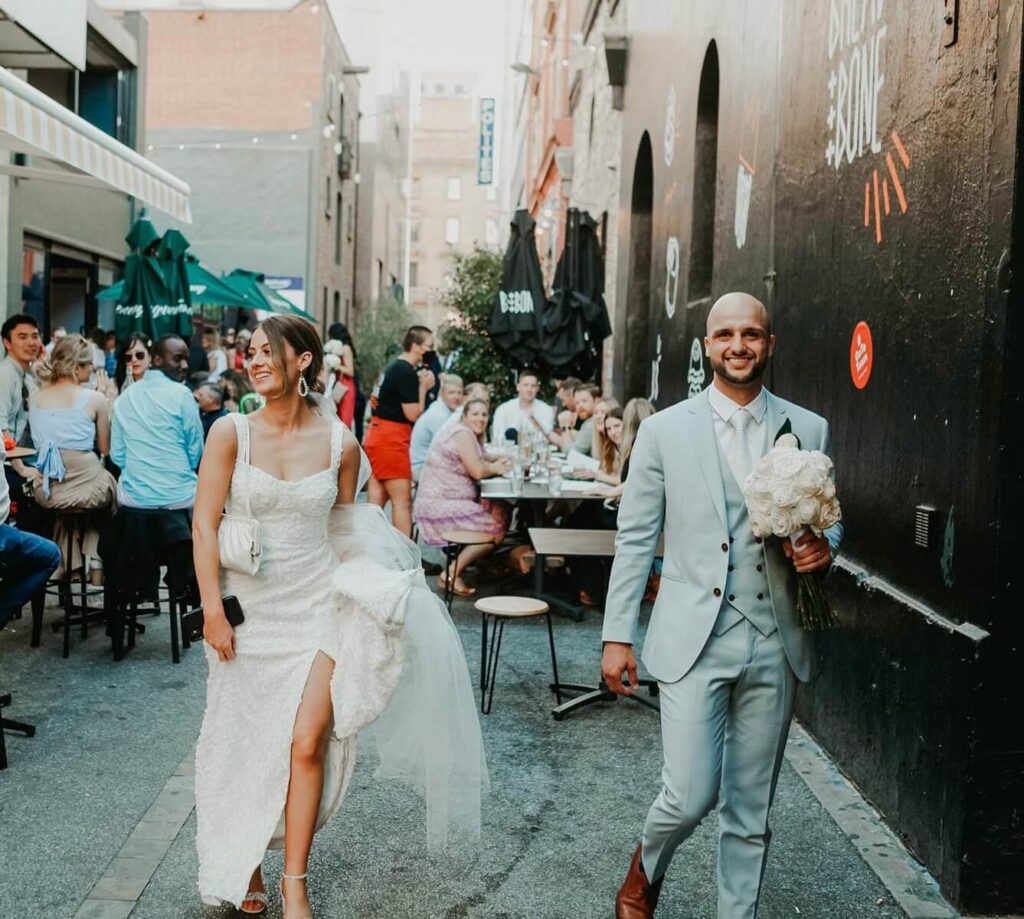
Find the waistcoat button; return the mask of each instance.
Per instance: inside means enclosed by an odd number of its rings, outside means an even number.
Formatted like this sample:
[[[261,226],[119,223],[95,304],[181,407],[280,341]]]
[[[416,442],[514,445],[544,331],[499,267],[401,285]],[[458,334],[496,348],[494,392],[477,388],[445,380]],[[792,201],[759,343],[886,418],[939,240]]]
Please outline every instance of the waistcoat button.
[[[720,597],[722,594],[722,590],[717,587],[713,589],[713,595],[716,597]]]
[[[756,567],[756,570],[760,572],[763,570],[763,566],[762,564],[758,564]]]
[[[720,546],[723,552],[728,552],[728,544],[724,543]]]

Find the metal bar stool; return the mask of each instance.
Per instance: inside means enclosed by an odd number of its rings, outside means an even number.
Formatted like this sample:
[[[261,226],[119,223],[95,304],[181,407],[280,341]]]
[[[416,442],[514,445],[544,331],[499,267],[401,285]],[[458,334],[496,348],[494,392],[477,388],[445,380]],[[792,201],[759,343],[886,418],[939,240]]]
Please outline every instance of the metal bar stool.
[[[532,598],[509,596],[490,596],[476,601],[475,606],[482,614],[484,644],[482,658],[481,687],[481,713],[490,715],[496,679],[496,671],[505,622],[511,620],[531,618],[542,616],[546,618],[554,681],[549,687],[556,693],[557,704],[561,704],[561,686],[559,678],[550,609],[547,603]],[[487,624],[489,619],[493,620],[489,642]]]
[[[56,519],[64,525],[66,538],[62,577],[55,586],[59,601],[64,613],[63,618],[52,624],[52,631],[57,632],[63,630],[63,643],[62,658],[68,658],[70,649],[70,633],[72,625],[81,625],[81,639],[88,639],[88,624],[104,621],[105,610],[89,607],[88,598],[103,593],[103,588],[90,586],[87,579],[86,562],[84,550],[84,536],[87,516],[96,512],[92,509],[76,509],[70,508],[56,511]],[[82,560],[82,566],[77,586],[79,595],[77,604],[74,596],[75,578],[73,571],[73,556],[76,540]],[[32,640],[37,641],[34,627]],[[55,589],[51,584],[50,591]]]
[[[496,537],[479,531],[453,529],[442,531],[440,535],[446,542],[443,551],[445,558],[444,583],[444,601],[450,614],[454,593],[454,583],[456,575],[451,574],[452,570],[461,551],[468,546],[481,545],[491,545],[495,543]]]

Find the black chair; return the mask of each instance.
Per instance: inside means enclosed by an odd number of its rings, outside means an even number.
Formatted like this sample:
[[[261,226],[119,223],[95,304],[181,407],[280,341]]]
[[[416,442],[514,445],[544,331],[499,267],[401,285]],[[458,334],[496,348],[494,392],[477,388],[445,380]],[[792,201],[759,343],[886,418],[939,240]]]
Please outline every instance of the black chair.
[[[72,626],[81,625],[81,639],[88,639],[88,626],[105,620],[105,609],[89,607],[89,597],[103,595],[103,588],[90,586],[88,581],[84,553],[84,535],[90,519],[97,513],[94,509],[72,509],[57,510],[55,519],[63,524],[65,535],[63,575],[58,583],[48,585],[47,592],[56,595],[63,610],[63,618],[51,624],[54,632],[63,630],[63,645],[62,658],[68,658],[70,649],[70,635]],[[77,580],[72,569],[73,553],[77,543],[83,562]],[[36,624],[34,620],[33,625],[33,647],[38,646],[36,635]],[[78,597],[77,604],[74,596],[77,591]]]
[[[0,715],[0,770],[6,769],[8,764],[4,731],[12,731],[20,733],[27,737],[33,737],[36,729],[33,725],[5,718]],[[11,705],[12,697],[10,693],[2,693],[0,697],[0,712],[6,707]]]
[[[126,651],[135,648],[136,634],[143,634],[146,628],[137,621],[140,613],[162,614],[160,602],[160,572],[167,569],[163,581],[168,597],[172,659],[174,663],[180,663],[181,637],[180,616],[199,603],[192,560],[191,511],[183,509],[139,509],[121,507],[99,545],[106,572],[105,607],[108,619],[108,633],[112,640],[114,659],[120,661]]]

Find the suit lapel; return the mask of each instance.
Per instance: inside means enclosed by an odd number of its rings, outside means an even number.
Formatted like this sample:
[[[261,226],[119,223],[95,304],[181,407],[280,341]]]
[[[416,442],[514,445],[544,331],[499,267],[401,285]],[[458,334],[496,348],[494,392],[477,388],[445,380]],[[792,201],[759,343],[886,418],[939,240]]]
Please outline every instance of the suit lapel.
[[[765,453],[773,448],[776,435],[784,423],[788,414],[783,404],[766,389],[765,392],[767,405],[766,418],[768,426]]]
[[[723,474],[719,457],[719,448],[715,434],[709,398],[706,390],[688,407],[692,415],[691,422],[693,441],[698,462],[717,511],[724,526],[728,531]]]

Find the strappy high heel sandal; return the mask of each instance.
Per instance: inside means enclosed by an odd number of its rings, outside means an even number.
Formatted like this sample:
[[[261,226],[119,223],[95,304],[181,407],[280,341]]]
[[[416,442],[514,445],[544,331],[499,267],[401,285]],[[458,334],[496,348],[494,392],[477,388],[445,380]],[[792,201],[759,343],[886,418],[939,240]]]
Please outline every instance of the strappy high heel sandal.
[[[243,904],[250,902],[255,902],[261,905],[256,909],[246,909],[240,905],[239,912],[250,915],[260,915],[267,911],[268,903],[268,899],[265,891],[258,891],[251,888],[246,894],[242,901]]]
[[[287,908],[286,901],[283,890],[283,880],[306,880],[308,876],[308,872],[301,875],[294,875],[282,874],[281,881],[279,887],[281,895],[282,905],[282,914],[285,914]],[[304,917],[300,917],[300,919],[312,919],[312,916],[306,916]]]
[[[246,909],[243,907],[239,907],[240,913],[255,915],[261,915],[267,910],[268,900],[266,893],[262,891],[249,890],[246,894],[242,901],[243,903],[252,902],[256,902],[260,904],[259,909]]]

